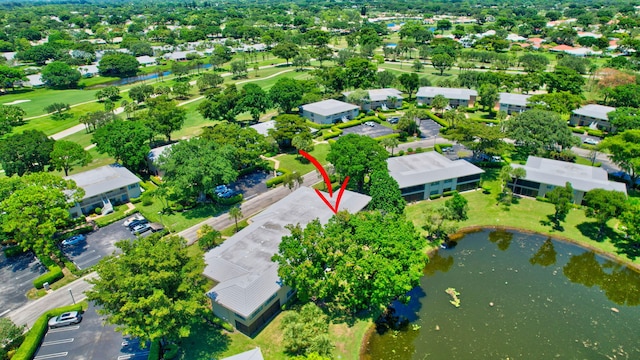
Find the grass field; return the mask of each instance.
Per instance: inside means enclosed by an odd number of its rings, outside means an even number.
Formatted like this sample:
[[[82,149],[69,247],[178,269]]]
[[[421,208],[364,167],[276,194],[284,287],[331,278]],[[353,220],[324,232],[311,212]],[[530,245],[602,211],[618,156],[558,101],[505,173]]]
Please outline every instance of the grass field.
[[[88,101],[95,100],[95,94],[96,90],[78,90],[74,89],[68,90],[54,90],[45,88],[37,89],[28,89],[27,88],[10,92],[0,98],[1,104],[6,104],[21,100],[30,100],[15,105],[24,109],[26,113],[25,118],[45,114],[44,108],[49,105],[55,103],[63,103],[72,105]]]
[[[309,162],[298,154],[284,154],[275,158],[280,162],[280,167],[289,170],[293,172],[297,172],[302,175],[314,170],[315,169],[314,165]],[[316,144],[313,151],[309,153],[316,158],[323,165],[327,163],[326,157],[330,149],[330,144]]]

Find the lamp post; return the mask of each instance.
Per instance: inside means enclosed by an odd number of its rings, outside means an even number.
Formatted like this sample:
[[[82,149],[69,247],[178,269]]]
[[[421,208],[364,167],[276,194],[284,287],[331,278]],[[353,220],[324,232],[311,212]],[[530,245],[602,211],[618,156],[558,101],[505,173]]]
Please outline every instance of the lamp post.
[[[69,289],[69,293],[72,299],[74,305],[75,303],[76,305],[76,302],[71,289]]]

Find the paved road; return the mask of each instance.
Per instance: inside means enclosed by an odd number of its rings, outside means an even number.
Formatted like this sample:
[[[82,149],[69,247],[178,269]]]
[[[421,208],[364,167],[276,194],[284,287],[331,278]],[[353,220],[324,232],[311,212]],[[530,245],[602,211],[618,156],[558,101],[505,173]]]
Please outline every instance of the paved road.
[[[254,215],[290,194],[292,192],[287,187],[279,186],[244,202],[240,207],[244,218],[248,218]],[[225,213],[218,216],[210,218],[185,230],[181,231],[178,235],[183,237],[187,240],[188,244],[194,243],[197,238],[196,232],[202,225],[207,224],[217,230],[222,230],[230,226],[234,225],[234,221]],[[311,186],[323,180],[315,171],[313,171],[303,176],[304,181],[303,186]]]
[[[6,314],[12,321],[18,325],[26,325],[30,328],[42,313],[48,310],[63,306],[71,305],[73,302],[69,291],[70,289],[76,302],[83,300],[87,297],[83,293],[94,286],[86,282],[86,279],[96,278],[97,273],[93,272],[79,279],[36,300],[28,303],[20,308],[13,310]]]
[[[2,251],[0,251],[0,316],[10,312],[12,309],[16,309],[28,302],[26,295],[25,297],[26,292],[33,288],[33,280],[45,272],[46,268],[40,264],[32,253],[25,254],[15,257],[7,259]]]

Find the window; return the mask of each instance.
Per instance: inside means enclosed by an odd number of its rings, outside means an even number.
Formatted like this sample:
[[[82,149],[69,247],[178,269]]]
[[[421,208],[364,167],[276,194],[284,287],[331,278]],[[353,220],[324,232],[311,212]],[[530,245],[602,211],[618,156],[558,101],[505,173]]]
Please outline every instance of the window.
[[[448,179],[444,180],[445,185],[446,184],[448,184],[452,183],[452,179]]]
[[[433,182],[432,181],[431,186],[437,186],[441,183],[438,181],[437,182]]]
[[[406,188],[402,188],[401,191],[402,194],[407,194],[419,191],[423,191],[424,189],[424,185],[417,185],[415,186],[408,187]]]
[[[135,184],[131,184],[133,185],[129,185],[128,188],[129,189],[134,189],[139,185]]]

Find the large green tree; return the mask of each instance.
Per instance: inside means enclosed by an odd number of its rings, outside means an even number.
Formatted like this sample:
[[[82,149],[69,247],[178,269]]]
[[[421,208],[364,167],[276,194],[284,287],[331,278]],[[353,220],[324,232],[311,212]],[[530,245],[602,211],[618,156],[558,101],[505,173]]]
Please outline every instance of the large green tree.
[[[498,101],[500,96],[497,86],[492,84],[483,84],[480,88],[478,92],[480,98],[478,102],[481,105],[487,110],[492,109]]]
[[[391,177],[386,169],[375,170],[371,175],[369,195],[371,196],[371,200],[368,205],[369,209],[373,210],[377,210],[384,214],[389,213],[401,215],[404,211],[406,203],[402,195],[397,182],[393,177]]]
[[[21,108],[17,106],[0,105],[0,136],[11,132],[14,126],[22,125],[24,121],[25,111]]]
[[[148,142],[151,136],[151,132],[142,122],[136,121],[131,121],[115,120],[97,129],[92,138],[98,152],[102,153],[106,153],[114,158],[117,162],[121,162],[124,166],[133,170],[137,170],[145,161],[150,149]]]
[[[573,201],[573,186],[568,181],[564,187],[556,187],[545,195],[554,206],[555,211],[553,216],[553,220],[556,227],[560,228],[560,222],[564,222],[565,219],[571,208]]]
[[[327,156],[327,160],[334,165],[336,171],[343,179],[348,175],[356,185],[359,192],[363,192],[365,184],[365,179],[377,170],[383,170],[387,168],[386,160],[389,154],[378,142],[369,137],[355,134],[349,134],[339,138],[332,146]]]
[[[44,67],[41,72],[42,76],[41,77],[46,86],[56,89],[63,89],[76,88],[81,77],[81,75],[79,71],[70,67],[68,64],[60,61],[55,61]]]
[[[346,82],[348,87],[366,89],[370,87],[375,83],[377,70],[376,65],[367,59],[356,57],[346,60],[345,71]]]
[[[329,336],[329,319],[318,306],[313,303],[307,303],[298,311],[287,311],[282,318],[281,327],[283,335],[283,344],[286,351],[291,354],[296,355],[306,355],[316,353],[325,356],[330,356],[334,347]]]
[[[295,44],[291,42],[281,42],[272,49],[272,54],[275,56],[286,60],[287,64],[289,64],[289,60],[295,57],[300,52],[299,47]]]
[[[68,172],[73,169],[74,166],[86,166],[91,160],[91,155],[79,144],[75,142],[64,140],[59,140],[54,143],[52,151],[50,155],[51,159],[51,165],[58,171],[64,170],[66,176],[68,176]]]
[[[117,53],[108,53],[103,56],[100,61],[98,67],[100,75],[105,76],[124,77],[135,76],[140,65],[136,58],[130,54]]]
[[[292,141],[295,136],[302,134],[310,134],[310,130],[303,118],[298,115],[292,115],[284,114],[275,118],[275,123],[273,128],[268,130],[269,134],[278,144],[282,149],[292,147]]]
[[[519,62],[522,66],[525,71],[529,73],[535,72],[539,72],[544,71],[549,63],[549,61],[547,57],[541,54],[527,53],[519,58]]]
[[[451,56],[445,53],[440,54],[436,54],[431,57],[432,66],[440,72],[440,76],[442,76],[445,70],[449,69],[455,64],[455,59]]]
[[[0,162],[7,176],[11,176],[14,174],[21,176],[26,173],[40,172],[46,170],[50,162],[50,156],[55,141],[42,132],[37,130],[27,130],[22,133],[11,135],[0,141]]]
[[[266,112],[272,105],[269,95],[259,86],[256,84],[250,83],[245,85],[244,85],[240,94],[240,100],[238,105],[242,111],[248,111],[251,115],[253,120],[257,122],[260,118],[260,115]]]
[[[198,106],[198,110],[203,117],[214,120],[226,120],[232,122],[234,122],[240,111],[239,103],[241,98],[236,86],[234,85],[228,85],[221,91],[217,88],[207,91],[206,96],[206,101],[203,102]]]
[[[507,122],[507,130],[510,137],[516,141],[516,145],[523,147],[528,153],[534,155],[541,154],[546,151],[559,151],[570,148],[579,144],[579,139],[575,137],[566,125],[566,121],[561,118],[557,113],[537,109],[533,109],[522,113]]]
[[[175,144],[159,157],[159,168],[165,172],[163,179],[174,192],[180,200],[186,202],[191,200],[204,201],[207,193],[212,192],[217,185],[226,184],[235,181],[238,175],[232,160],[235,156],[236,149],[228,145],[221,146],[209,140],[198,138],[193,138]]]
[[[399,82],[404,89],[409,95],[409,100],[411,100],[413,93],[417,91],[419,87],[419,78],[417,74],[413,73],[408,74],[403,72],[398,78]]]
[[[598,226],[597,240],[603,237],[606,224],[610,219],[619,217],[627,208],[626,200],[626,196],[623,192],[600,189],[592,189],[584,196],[584,204],[587,206],[585,212],[587,216],[595,219]]]
[[[636,130],[640,130],[640,109],[636,108],[626,107],[620,107],[609,113],[608,112],[607,116],[612,127],[612,131],[613,133],[636,129]]]
[[[554,72],[546,73],[546,83],[548,92],[552,92],[567,91],[578,96],[582,94],[582,87],[585,83],[585,79],[579,73],[572,69],[560,66],[557,66]]]
[[[615,163],[622,169],[630,175],[631,181],[631,185],[635,186],[636,181],[640,175],[640,130],[628,130],[613,136],[608,137],[599,145],[604,148],[609,150],[611,160]]]
[[[32,250],[39,257],[48,256],[55,251],[56,245],[52,235],[67,226],[70,216],[68,210],[73,204],[84,196],[84,190],[76,187],[75,183],[71,180],[65,180],[58,176],[48,173],[35,173],[26,175],[18,180],[7,178],[0,180],[0,186],[3,190],[0,200],[0,207],[2,211],[0,215],[0,224],[2,231],[12,234],[13,237],[23,249]]]
[[[226,145],[232,146],[236,149],[233,160],[234,166],[237,170],[240,170],[263,163],[260,155],[270,152],[275,148],[274,142],[269,142],[265,136],[260,134],[253,127],[242,127],[238,124],[226,122],[222,122],[212,126],[204,127],[200,137],[216,143],[221,146]]]
[[[303,93],[303,88],[300,82],[291,78],[286,77],[278,79],[271,89],[269,91],[269,96],[272,103],[278,107],[281,112],[286,113],[290,113],[293,108],[299,106]]]
[[[354,313],[363,309],[383,310],[393,300],[403,295],[415,286],[422,275],[422,271],[427,260],[424,252],[425,240],[416,230],[411,222],[402,217],[389,214],[383,215],[378,212],[362,212],[355,214],[340,212],[324,226],[317,220],[311,221],[304,229],[298,225],[287,226],[292,235],[284,236],[279,246],[279,251],[273,258],[279,265],[278,274],[285,284],[297,290],[297,297],[305,303],[311,299],[325,304],[330,311],[338,313]]]
[[[147,116],[147,124],[152,132],[165,136],[165,137],[169,143],[171,140],[171,133],[181,129],[186,119],[186,111],[184,108],[178,107],[176,103],[165,96],[160,96],[158,97],[147,101],[149,109]]]
[[[206,310],[206,303],[203,286],[205,282],[201,274],[204,267],[203,256],[190,256],[184,239],[177,236],[159,236],[153,235],[132,241],[123,240],[116,243],[122,254],[103,259],[97,268],[98,276],[89,281],[95,286],[87,293],[88,299],[99,306],[99,313],[106,316],[106,323],[116,325],[116,330],[126,335],[146,341],[166,340],[177,341],[190,335],[193,326],[203,321]]]
[[[584,98],[580,95],[575,95],[567,91],[559,91],[561,92],[556,92],[544,94],[538,94],[530,96],[527,100],[527,105],[531,108],[552,111],[562,114],[571,114],[571,112],[581,106]]]
[[[14,68],[2,65],[0,65],[0,89],[14,88],[16,82],[26,80],[25,72],[20,69]]]

